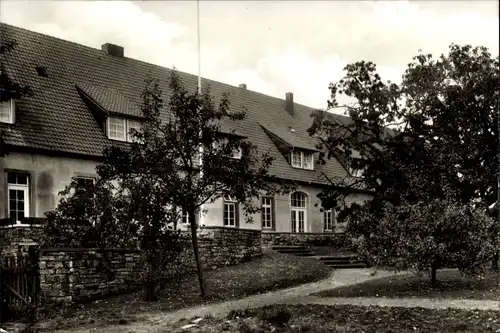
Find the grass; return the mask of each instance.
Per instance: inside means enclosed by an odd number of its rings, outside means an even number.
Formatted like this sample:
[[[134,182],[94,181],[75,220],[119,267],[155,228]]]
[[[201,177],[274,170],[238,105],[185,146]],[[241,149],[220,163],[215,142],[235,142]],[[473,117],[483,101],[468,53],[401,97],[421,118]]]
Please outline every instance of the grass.
[[[405,297],[428,298],[465,299],[494,300],[500,300],[500,285],[499,287],[500,275],[497,273],[490,273],[482,279],[467,277],[462,276],[457,270],[449,270],[437,271],[438,284],[436,288],[432,288],[430,278],[426,276],[419,277],[415,275],[403,275],[377,279],[354,285],[342,287],[317,293],[315,296],[324,297],[381,297],[396,298]]]
[[[232,332],[253,333],[264,333],[271,332],[278,333],[299,332],[322,333],[387,333],[428,332],[453,333],[457,332],[484,333],[498,332],[500,328],[500,312],[493,311],[463,310],[449,309],[443,310],[416,308],[388,308],[372,306],[368,307],[345,305],[330,306],[318,305],[274,305],[261,308],[253,309],[231,313],[224,319],[213,318],[202,321],[199,326],[182,332],[198,333]],[[182,331],[173,327],[158,332],[180,332]],[[179,324],[177,328],[183,325]]]
[[[316,281],[326,277],[331,273],[330,269],[315,259],[292,256],[271,251],[266,251],[262,258],[239,265],[207,272],[205,276],[208,293],[206,300],[200,297],[197,276],[189,276],[173,283],[162,289],[157,302],[142,302],[139,292],[126,295],[117,296],[100,301],[68,307],[62,309],[45,320],[41,326],[51,330],[86,325],[99,325],[124,324],[136,320],[134,315],[163,311],[171,311],[191,306],[235,299],[243,298],[247,296],[294,286],[304,283]]]

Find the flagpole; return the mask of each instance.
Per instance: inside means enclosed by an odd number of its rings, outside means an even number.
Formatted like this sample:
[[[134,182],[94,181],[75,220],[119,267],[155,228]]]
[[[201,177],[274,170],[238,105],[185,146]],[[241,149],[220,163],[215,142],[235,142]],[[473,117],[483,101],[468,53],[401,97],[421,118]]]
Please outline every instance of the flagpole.
[[[200,31],[200,19],[199,0],[197,0],[197,41],[198,63],[198,93],[201,97],[202,92],[201,79],[201,54]],[[203,176],[203,146],[204,145],[200,144],[199,150],[200,176],[200,180]],[[198,226],[203,226],[204,218],[203,213],[204,205],[200,205],[200,213]],[[200,140],[202,135],[200,128]]]

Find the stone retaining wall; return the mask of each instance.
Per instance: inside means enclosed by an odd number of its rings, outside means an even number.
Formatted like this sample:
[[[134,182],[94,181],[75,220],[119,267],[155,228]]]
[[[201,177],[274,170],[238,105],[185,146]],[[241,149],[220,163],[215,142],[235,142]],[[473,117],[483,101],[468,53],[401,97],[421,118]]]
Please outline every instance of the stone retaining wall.
[[[283,245],[291,246],[295,245],[310,246],[330,246],[336,249],[342,249],[345,245],[345,235],[342,233],[289,233],[267,232],[262,232],[262,244],[268,246],[285,246]]]
[[[142,257],[139,251],[110,249],[42,249],[40,259],[40,269],[42,296],[53,301],[75,301],[101,298],[111,294],[126,292],[134,290],[141,286],[141,276],[143,265]],[[218,227],[203,227],[198,231],[200,254],[205,271],[227,266],[234,265],[260,257],[262,253],[261,248],[261,232],[257,230],[252,230]],[[184,232],[181,236],[182,252],[176,256],[168,266],[163,274],[171,278],[178,277],[197,272],[189,232]]]
[[[20,252],[27,253],[29,247],[38,245],[40,240],[42,230],[41,226],[35,225],[30,226],[30,225],[19,226],[13,225],[8,226],[4,226],[0,227],[0,256],[7,255]]]
[[[111,249],[43,249],[39,260],[41,296],[51,301],[75,301],[100,298],[108,295],[136,290],[141,284],[142,260],[139,251]]]

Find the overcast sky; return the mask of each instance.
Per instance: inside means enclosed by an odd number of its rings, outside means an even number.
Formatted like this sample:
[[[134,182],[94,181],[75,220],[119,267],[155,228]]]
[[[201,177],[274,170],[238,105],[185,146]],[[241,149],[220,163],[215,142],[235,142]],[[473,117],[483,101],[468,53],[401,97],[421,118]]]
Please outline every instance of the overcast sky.
[[[498,1],[494,0],[476,1],[322,1],[200,1],[202,76],[234,85],[245,83],[249,89],[284,99],[285,92],[293,92],[295,101],[313,107],[324,108],[329,95],[328,84],[341,78],[343,68],[346,64],[361,60],[368,60],[376,63],[383,78],[398,81],[406,66],[419,49],[437,55],[446,52],[450,43],[489,47],[492,54],[497,55],[499,48],[499,24]],[[197,74],[196,1],[148,1],[130,2],[108,1],[24,1],[0,0],[0,21],[97,48],[107,42],[124,46],[126,56],[191,73]]]

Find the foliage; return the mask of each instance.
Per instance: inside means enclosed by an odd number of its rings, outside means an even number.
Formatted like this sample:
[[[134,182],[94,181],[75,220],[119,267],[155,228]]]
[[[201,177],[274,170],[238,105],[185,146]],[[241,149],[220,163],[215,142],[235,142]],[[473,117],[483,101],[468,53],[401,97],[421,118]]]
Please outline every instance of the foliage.
[[[394,204],[424,202],[438,198],[450,198],[465,203],[474,200],[483,204],[490,204],[496,200],[496,175],[498,171],[498,130],[497,125],[499,97],[499,58],[492,58],[486,48],[451,45],[449,53],[435,60],[431,55],[421,54],[414,57],[403,76],[401,84],[384,82],[377,72],[375,64],[362,61],[346,66],[346,74],[343,79],[330,85],[331,99],[327,104],[330,109],[345,108],[351,120],[323,112],[313,114],[314,122],[309,131],[320,139],[320,148],[327,151],[323,158],[335,157],[356,169],[364,170],[363,179],[345,179],[342,185],[352,188],[358,185],[373,190],[372,213],[383,214],[380,209],[382,202],[389,201]],[[336,206],[348,192],[333,186],[320,195],[325,205]],[[339,105],[338,99],[342,94],[354,101],[351,105]],[[342,156],[351,156],[351,161]]]
[[[47,218],[42,235],[41,243],[42,247],[99,248],[133,248],[137,246],[138,225],[132,223],[128,215],[127,198],[123,196],[108,182],[99,181],[82,186],[74,178],[69,185],[60,193],[61,199],[56,209],[46,214]]]
[[[443,200],[466,205],[472,203],[479,207],[484,207],[496,201],[498,164],[498,108],[500,97],[497,87],[499,83],[499,57],[493,58],[486,48],[478,47],[451,45],[448,54],[435,59],[429,54],[418,54],[408,66],[400,84],[382,81],[374,63],[362,61],[346,66],[346,74],[343,79],[330,85],[331,99],[328,103],[329,109],[344,108],[348,118],[324,112],[313,113],[314,123],[308,131],[320,139],[319,148],[325,152],[320,158],[325,159],[335,157],[345,165],[364,172],[362,178],[350,177],[339,180],[332,180],[332,185],[319,195],[324,208],[336,207],[342,211],[338,216],[339,221],[351,220],[362,225],[367,230],[351,229],[361,235],[378,228],[388,233],[386,240],[382,234],[379,242],[390,240],[385,246],[391,251],[396,250],[391,240],[397,241],[397,237],[392,237],[393,230],[382,227],[382,223],[387,223],[398,230],[406,228],[397,224],[407,222],[406,218],[399,219],[393,214],[400,214],[399,209],[414,209],[416,204],[433,206]],[[355,187],[370,190],[373,196],[360,211],[358,206],[342,207],[342,202]],[[483,234],[484,229],[472,230],[476,222],[462,223],[462,235],[470,232]],[[414,226],[414,232],[420,231],[424,233],[432,230],[432,220]],[[490,242],[485,243],[497,242],[500,224],[496,223],[490,230]],[[338,98],[343,95],[354,102],[349,105],[339,105]],[[369,242],[361,245],[374,247],[374,251],[379,252],[381,244]],[[414,244],[412,235],[407,235],[410,244]],[[402,250],[401,255],[414,256]],[[422,262],[425,267],[429,262]]]
[[[420,203],[396,206],[388,202],[384,203],[383,209],[384,213],[383,217],[377,220],[373,220],[369,205],[360,206],[356,213],[347,217],[347,234],[355,237],[355,244],[358,254],[374,266],[389,266],[397,270],[414,270],[418,272],[431,272],[435,284],[435,273],[437,269],[448,267],[457,268],[464,273],[477,275],[483,272],[486,263],[491,260],[496,250],[495,244],[499,244],[498,233],[496,240],[491,237],[491,231],[497,223],[487,213],[484,209],[474,208],[470,205],[464,205],[441,199],[436,199],[428,203]]]

